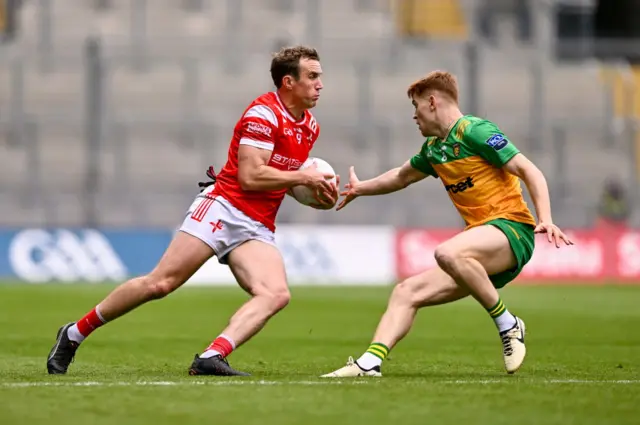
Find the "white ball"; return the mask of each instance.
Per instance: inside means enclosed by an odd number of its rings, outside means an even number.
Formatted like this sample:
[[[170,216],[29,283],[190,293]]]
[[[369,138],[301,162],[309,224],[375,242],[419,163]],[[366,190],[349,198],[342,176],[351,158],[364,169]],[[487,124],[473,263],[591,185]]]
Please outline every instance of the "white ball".
[[[306,186],[301,185],[292,187],[292,196],[300,203],[307,206],[311,204],[317,203],[312,189],[311,189]],[[335,171],[329,163],[322,159],[313,157],[309,157],[300,168],[301,171],[315,164],[317,165],[317,170],[324,173],[332,174],[334,177],[330,179],[326,179],[331,183],[336,183]]]

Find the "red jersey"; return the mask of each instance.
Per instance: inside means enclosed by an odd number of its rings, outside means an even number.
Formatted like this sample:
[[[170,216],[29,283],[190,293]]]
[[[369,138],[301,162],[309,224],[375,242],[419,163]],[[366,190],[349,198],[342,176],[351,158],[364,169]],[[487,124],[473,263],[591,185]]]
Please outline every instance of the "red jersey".
[[[238,151],[241,144],[272,151],[268,165],[277,169],[285,171],[297,170],[308,159],[310,151],[319,135],[319,126],[312,114],[307,109],[302,119],[297,120],[290,114],[281,101],[277,93],[271,92],[261,96],[252,102],[236,125],[230,145],[227,162],[218,175],[212,195],[221,196],[249,217],[265,225],[270,230],[275,231],[275,221],[277,213],[288,189],[269,191],[246,191],[241,188],[238,179]]]

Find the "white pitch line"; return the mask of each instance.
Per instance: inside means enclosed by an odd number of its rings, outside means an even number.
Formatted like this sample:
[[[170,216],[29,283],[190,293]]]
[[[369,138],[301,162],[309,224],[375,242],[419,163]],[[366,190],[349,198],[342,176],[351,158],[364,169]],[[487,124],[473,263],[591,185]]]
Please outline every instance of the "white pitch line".
[[[205,381],[201,380],[169,381],[134,381],[130,382],[122,381],[108,382],[92,381],[72,382],[74,381],[60,382],[0,382],[0,388],[58,387],[132,387],[145,386],[154,387],[177,386],[276,386],[281,385],[306,386],[341,385],[367,384],[381,381],[377,380],[357,380],[339,381],[329,379],[318,381],[277,381],[255,380],[215,380]],[[514,381],[522,384],[545,385],[568,384],[596,384],[627,385],[640,384],[640,380],[594,380],[572,379],[554,379],[550,380],[530,380]],[[457,380],[424,382],[427,384],[480,385],[501,384],[508,384],[514,382],[508,379],[496,380]]]
[[[640,380],[592,380],[570,379],[564,380],[551,380],[548,382],[563,384],[568,383],[585,384],[594,383],[617,384],[639,384]]]
[[[192,381],[135,381],[129,382],[123,381],[107,382],[93,381],[75,382],[71,381],[67,382],[8,382],[0,383],[0,387],[9,388],[42,387],[118,387],[141,386],[231,386],[251,385],[258,386],[291,385],[297,385],[308,386],[317,385],[366,384],[369,382],[362,380],[355,380],[346,382],[333,380],[315,381],[282,381],[248,380]]]
[[[640,380],[595,380],[573,379],[558,379],[544,380],[526,379],[519,381],[514,381],[519,383],[534,384],[613,384],[618,385],[631,384],[640,384]],[[458,380],[440,381],[441,383],[448,384],[458,384],[463,385],[467,384],[472,385],[503,384],[510,383],[511,379],[500,380],[496,379],[494,380]]]

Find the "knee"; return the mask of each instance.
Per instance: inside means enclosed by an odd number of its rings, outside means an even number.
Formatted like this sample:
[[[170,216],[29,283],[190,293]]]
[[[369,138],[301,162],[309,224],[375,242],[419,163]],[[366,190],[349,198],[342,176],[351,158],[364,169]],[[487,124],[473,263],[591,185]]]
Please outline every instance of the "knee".
[[[150,275],[148,275],[141,278],[143,285],[146,291],[147,297],[150,299],[158,299],[162,298],[166,296],[172,292],[177,288],[176,281],[171,277],[161,277]]]
[[[271,314],[274,314],[283,309],[289,304],[291,298],[291,294],[287,288],[282,288],[284,289],[266,291],[263,295],[266,299]]]
[[[447,244],[440,244],[436,249],[434,253],[435,260],[441,269],[445,270],[449,270],[459,256],[459,253]]]
[[[420,304],[421,300],[418,297],[418,289],[414,283],[412,277],[397,284],[394,289],[392,295],[390,299],[390,304],[393,305],[407,307],[414,307]]]
[[[291,295],[289,291],[288,290],[284,290],[275,294],[273,299],[273,303],[276,310],[277,311],[284,309],[289,303],[291,299]]]

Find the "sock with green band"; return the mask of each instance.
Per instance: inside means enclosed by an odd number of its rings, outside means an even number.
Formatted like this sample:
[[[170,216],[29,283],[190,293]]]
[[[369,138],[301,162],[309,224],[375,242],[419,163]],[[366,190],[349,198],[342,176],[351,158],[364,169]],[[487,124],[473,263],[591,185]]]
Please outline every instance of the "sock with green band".
[[[510,329],[514,327],[516,323],[515,317],[509,312],[501,299],[498,299],[498,301],[493,307],[486,309],[489,314],[493,319],[500,333]]]
[[[365,353],[357,360],[357,363],[360,368],[364,370],[369,370],[377,366],[380,366],[385,358],[386,358],[390,350],[386,345],[380,343],[374,342],[369,347]]]

